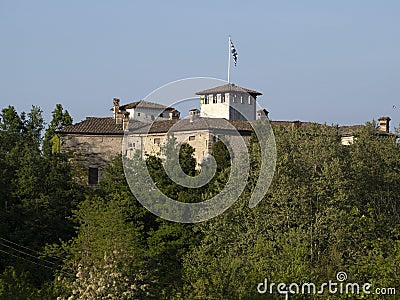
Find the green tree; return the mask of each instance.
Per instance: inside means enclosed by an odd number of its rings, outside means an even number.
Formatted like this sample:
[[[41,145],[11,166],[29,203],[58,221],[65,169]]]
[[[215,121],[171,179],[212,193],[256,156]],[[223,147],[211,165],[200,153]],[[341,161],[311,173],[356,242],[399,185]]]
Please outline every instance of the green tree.
[[[124,299],[141,298],[147,295],[146,289],[149,281],[147,274],[143,271],[144,253],[141,242],[140,228],[135,227],[133,223],[127,220],[125,211],[130,205],[121,199],[114,199],[109,202],[99,196],[91,195],[83,202],[75,213],[75,217],[79,226],[77,236],[68,244],[64,244],[67,255],[68,261],[64,266],[63,271],[60,275],[60,282],[63,287],[61,296],[66,299]],[[65,274],[75,274],[73,276]]]
[[[373,282],[375,286],[398,286],[395,264],[398,263],[399,212],[396,205],[399,193],[399,147],[394,138],[378,136],[375,127],[368,125],[357,134],[357,141],[351,146],[341,146],[337,126],[310,125],[306,127],[294,128],[275,127],[275,136],[278,153],[276,170],[272,184],[265,198],[258,206],[251,210],[246,205],[252,191],[252,177],[240,199],[227,211],[217,218],[195,226],[194,230],[200,231],[203,237],[199,245],[193,248],[184,258],[183,270],[186,293],[193,297],[236,299],[268,299],[268,295],[257,295],[256,284],[266,278],[271,282],[313,282],[317,284],[334,280],[337,272],[347,271],[353,282]],[[258,174],[257,143],[253,138],[250,147],[251,174]],[[296,295],[293,299],[309,299],[304,295]],[[328,295],[334,299],[347,297],[344,295]],[[376,257],[376,263],[371,263],[372,257]]]
[[[15,299],[16,300],[32,300],[37,299],[37,293],[35,287],[30,283],[29,276],[25,271],[19,274],[16,271],[12,266],[8,266],[0,276],[0,299],[3,300]]]
[[[148,216],[148,212],[139,204],[130,191],[125,179],[122,164],[121,156],[117,156],[104,170],[99,190],[88,192],[85,201],[81,202],[73,217],[77,226],[76,237],[58,246],[54,245],[48,250],[57,253],[66,259],[59,277],[57,293],[61,297],[77,299],[135,299],[149,296],[147,291],[151,276],[147,268],[145,227],[152,223]]]
[[[72,125],[73,120],[68,111],[63,109],[62,104],[56,104],[56,106],[52,113],[52,119],[45,133],[43,145],[43,152],[47,155],[59,152],[60,148],[60,138],[57,132],[61,129],[67,126]]]
[[[193,156],[195,149],[188,144],[187,143],[183,143],[179,149],[179,163],[184,173],[190,176],[195,176],[196,172],[196,160]]]
[[[73,234],[73,223],[67,218],[72,215],[71,211],[82,198],[82,190],[72,180],[70,167],[66,158],[61,155],[46,157],[42,155],[44,121],[41,109],[33,106],[28,114],[18,113],[11,105],[8,108],[3,109],[0,115],[0,165],[1,169],[0,188],[0,237],[2,238],[0,248],[0,273],[11,267],[16,273],[28,278],[26,284],[32,284],[40,294],[40,298],[45,298],[45,287],[53,276],[50,270],[42,265],[44,257],[38,257],[47,243],[53,243],[61,239],[69,240]],[[60,261],[49,258],[52,267],[56,268]],[[47,261],[45,265],[49,267]]]
[[[230,155],[228,150],[224,143],[222,141],[218,141],[213,144],[212,149],[212,155],[214,158],[217,164],[217,171],[220,171],[230,167]]]

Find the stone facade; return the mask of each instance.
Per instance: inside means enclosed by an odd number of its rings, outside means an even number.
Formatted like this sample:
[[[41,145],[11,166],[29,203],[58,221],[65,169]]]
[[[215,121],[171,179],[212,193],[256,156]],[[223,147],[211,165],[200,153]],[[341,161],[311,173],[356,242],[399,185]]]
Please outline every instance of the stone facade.
[[[81,134],[66,134],[60,140],[62,152],[68,153],[71,160],[78,168],[76,168],[76,177],[78,177],[80,182],[82,182],[95,185],[100,177],[105,165],[114,158],[117,154],[121,152],[122,147],[123,135],[103,135]],[[92,181],[90,175],[94,176]]]
[[[116,120],[112,117],[106,118],[100,118],[90,117],[83,121],[67,127],[59,131],[60,137],[60,149],[62,153],[66,153],[75,166],[76,176],[80,182],[96,185],[98,180],[105,165],[114,157],[119,153],[121,153],[123,137],[123,128],[122,124],[117,124]]]
[[[200,96],[201,112],[201,117],[212,118],[224,118],[228,120],[256,120],[256,97],[263,94],[259,92],[239,87],[233,84],[229,84],[195,93]]]
[[[179,119],[180,112],[175,109],[155,103],[147,102],[143,100],[120,106],[119,99],[113,99],[113,117],[103,118],[90,117],[83,121],[67,127],[60,131],[60,148],[62,152],[70,154],[71,159],[78,167],[77,177],[82,182],[95,186],[105,165],[114,157],[119,154],[131,157],[138,153],[143,159],[148,155],[162,156],[162,147],[166,142],[167,134],[173,133],[178,143],[187,143],[195,149],[194,156],[199,165],[211,153],[212,145],[219,139],[230,138],[232,142],[237,143],[236,137],[244,140],[248,144],[252,131],[251,120],[268,118],[268,111],[264,109],[256,112],[256,97],[262,93],[238,87],[232,84],[228,84],[199,92],[201,104],[201,111],[194,109],[189,112],[189,119]],[[348,145],[354,142],[354,133],[361,125],[339,127],[339,133],[342,144]],[[271,121],[273,126],[282,126],[289,128],[307,126],[312,123],[296,121],[291,122],[281,121]],[[379,120],[380,129],[378,135],[389,135],[389,124],[390,118],[382,116]]]
[[[65,128],[60,131],[60,148],[63,153],[69,154],[78,171],[76,176],[80,182],[95,186],[106,164],[114,157],[119,154],[132,158],[138,151],[143,159],[148,155],[162,156],[162,147],[166,142],[167,132],[175,137],[178,144],[187,143],[195,149],[194,156],[199,165],[211,152],[212,146],[217,140],[237,137],[243,139],[247,145],[253,129],[248,121],[228,121],[224,119],[215,119],[200,118],[197,111],[192,111],[190,118],[180,120],[174,119],[157,121],[153,123],[145,123],[133,120],[127,124],[125,130],[123,124],[116,124],[116,118],[97,118],[91,117],[78,123]]]
[[[159,121],[149,125],[143,125],[143,123],[135,122],[130,125],[125,133],[125,138],[123,144],[123,154],[129,157],[134,157],[138,152],[143,159],[148,155],[163,156],[162,148],[167,142],[167,133],[174,136],[178,144],[187,143],[195,149],[194,156],[199,166],[211,152],[213,144],[219,139],[231,139],[232,142],[234,136],[239,136],[248,145],[252,130],[250,123],[246,121],[229,121],[222,119],[210,119],[198,117],[191,114],[191,118],[180,120]]]
[[[128,157],[133,157],[138,151],[144,159],[147,155],[158,156],[162,156],[162,148],[167,142],[167,137],[165,133],[156,133],[154,134],[140,134],[127,137],[127,146],[125,149],[124,154]],[[186,143],[195,148],[194,157],[198,163],[201,163],[206,156],[211,152],[213,141],[214,141],[213,136],[209,130],[202,130],[200,131],[190,131],[182,133],[175,133],[174,136],[178,144]]]

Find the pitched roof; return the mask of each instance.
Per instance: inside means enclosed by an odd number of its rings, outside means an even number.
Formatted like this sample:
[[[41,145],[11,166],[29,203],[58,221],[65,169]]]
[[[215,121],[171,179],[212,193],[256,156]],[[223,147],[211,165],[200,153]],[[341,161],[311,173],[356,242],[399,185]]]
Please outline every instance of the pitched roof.
[[[272,121],[270,120],[271,125],[278,127],[300,127],[309,126],[313,124],[317,124],[319,123],[309,122],[303,122],[298,120],[294,121]]]
[[[238,131],[252,131],[251,125],[249,121],[236,120],[232,120],[228,121],[224,119],[218,118],[194,118],[191,123],[189,119],[173,120],[163,120],[157,121],[151,124],[147,124],[139,121],[131,121],[129,125],[129,130],[138,133],[165,133],[171,130],[171,132],[186,131],[213,130],[219,130],[230,131],[233,129],[231,125]]]
[[[163,120],[157,121],[151,124],[138,121],[130,121],[129,129],[138,133],[165,133],[171,129],[174,131],[191,131],[211,129],[222,130],[232,130],[229,124],[233,125],[239,132],[250,132],[253,130],[250,122],[255,122],[257,121],[235,120],[229,120],[218,118],[195,118],[192,123],[189,119],[183,119]],[[110,117],[105,117],[101,118],[97,117],[87,117],[86,119],[76,124],[65,127],[58,132],[62,134],[87,134],[110,135],[124,135],[122,124],[116,124],[114,118]],[[287,128],[309,126],[317,123],[296,121],[270,121],[271,125],[278,127],[282,126]],[[340,136],[347,136],[352,135],[359,129],[363,127],[363,125],[353,125],[351,126],[339,126],[339,132]],[[380,135],[391,135],[384,132],[379,132]]]
[[[123,134],[123,129],[122,124],[116,124],[114,119],[111,117],[105,117],[101,118],[97,117],[87,117],[86,119],[80,122],[73,125],[68,126],[60,130],[59,133],[64,134],[98,134],[105,135],[107,134],[112,135],[116,135]]]
[[[244,88],[240,87],[235,85],[235,84],[230,83],[228,84],[227,84],[208,89],[201,91],[197,92],[196,95],[201,95],[215,93],[232,92],[230,91],[240,92],[244,92],[248,93],[252,95],[261,95],[263,94],[257,91]]]
[[[342,136],[350,136],[354,135],[354,133],[363,127],[365,126],[361,125],[349,125],[351,126],[345,125],[347,126],[339,126],[339,134]]]
[[[127,109],[131,109],[135,108],[139,106],[141,108],[151,108],[156,109],[171,110],[175,110],[174,108],[165,106],[165,105],[160,104],[147,101],[143,100],[139,100],[141,101],[138,101],[130,103],[120,106],[120,109],[123,110]]]

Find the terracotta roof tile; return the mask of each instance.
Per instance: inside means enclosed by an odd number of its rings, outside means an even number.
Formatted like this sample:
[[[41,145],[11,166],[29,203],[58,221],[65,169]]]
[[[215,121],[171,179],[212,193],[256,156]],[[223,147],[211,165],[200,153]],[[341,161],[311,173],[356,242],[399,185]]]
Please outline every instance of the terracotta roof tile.
[[[318,123],[308,122],[304,122],[296,120],[297,121],[270,121],[271,125],[278,127],[300,127],[309,126],[313,124],[317,124]]]
[[[348,126],[339,126],[339,134],[342,136],[350,136],[354,134],[357,131],[363,127],[365,127],[362,125],[352,125]]]
[[[59,131],[59,133],[64,134],[103,134],[101,135],[110,134],[110,135],[117,134],[123,134],[122,124],[116,124],[114,119],[111,117],[97,118],[99,117],[87,117],[86,119],[80,122],[70,126],[66,127]]]
[[[149,124],[138,121],[130,121],[129,128],[138,133],[164,133],[168,131],[172,128],[173,131],[187,131],[211,129],[224,130],[230,130],[232,129],[229,124],[233,125],[239,132],[251,132],[252,130],[251,121],[241,120],[231,120],[227,122],[225,119],[217,118],[195,118],[191,123],[189,119],[162,120],[154,122],[149,131]],[[95,117],[87,117],[85,120],[60,130],[59,133],[64,134],[79,134],[124,135],[122,124],[115,124],[115,120],[111,117],[105,117],[101,118]],[[283,127],[290,128],[295,126],[298,127],[309,126],[316,123],[311,122],[291,121],[269,121],[273,127]],[[364,125],[353,125],[351,126],[339,126],[339,133],[341,136],[352,135]]]
[[[212,88],[197,92],[196,95],[201,95],[213,93],[220,93],[233,91],[238,92],[245,92],[254,95],[261,95],[263,94],[257,91],[244,88],[240,87],[230,83],[228,84]]]
[[[210,129],[225,130],[232,130],[231,124],[239,131],[252,131],[251,125],[248,121],[236,120],[227,121],[227,120],[219,118],[195,118],[191,123],[189,119],[173,120],[165,120],[157,121],[151,124],[147,124],[137,121],[131,121],[129,125],[130,131],[133,131],[137,133],[164,133],[170,130],[174,132],[181,131],[194,131]]]
[[[170,110],[174,110],[174,108],[165,106],[165,105],[160,104],[146,101],[145,100],[141,100],[139,101],[138,101],[127,104],[120,106],[121,111],[122,110],[135,108],[138,106],[141,108],[150,108],[157,109]]]

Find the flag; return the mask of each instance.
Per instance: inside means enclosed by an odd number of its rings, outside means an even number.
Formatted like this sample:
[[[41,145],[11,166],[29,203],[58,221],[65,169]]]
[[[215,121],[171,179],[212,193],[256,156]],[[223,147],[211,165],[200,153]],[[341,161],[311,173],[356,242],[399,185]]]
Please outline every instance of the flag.
[[[237,65],[237,60],[238,54],[230,38],[231,51],[235,66]]]

